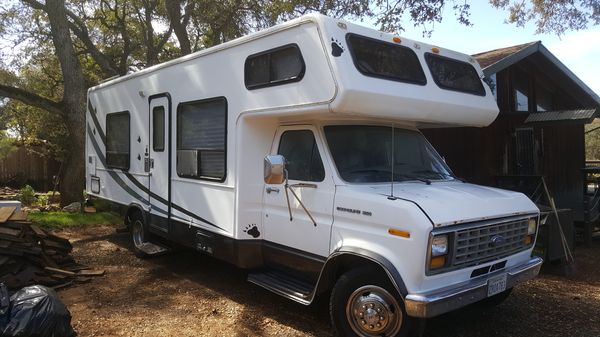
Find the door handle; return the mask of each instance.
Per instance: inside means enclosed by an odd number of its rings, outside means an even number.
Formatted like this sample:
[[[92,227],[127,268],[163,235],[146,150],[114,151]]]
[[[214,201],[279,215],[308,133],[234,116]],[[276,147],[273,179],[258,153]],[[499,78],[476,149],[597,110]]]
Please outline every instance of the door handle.
[[[273,192],[278,193],[279,193],[280,189],[276,187],[267,187],[266,190],[267,193],[269,194]]]

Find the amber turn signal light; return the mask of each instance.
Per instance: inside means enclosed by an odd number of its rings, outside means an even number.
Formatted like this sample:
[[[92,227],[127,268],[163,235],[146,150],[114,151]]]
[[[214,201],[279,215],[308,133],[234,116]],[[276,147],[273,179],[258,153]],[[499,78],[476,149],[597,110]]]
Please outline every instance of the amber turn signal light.
[[[446,262],[446,256],[439,256],[431,258],[430,263],[430,269],[432,269],[439,268],[444,266]]]
[[[404,231],[396,229],[390,229],[389,228],[388,233],[395,236],[398,236],[406,238],[410,238],[410,232],[406,231]]]

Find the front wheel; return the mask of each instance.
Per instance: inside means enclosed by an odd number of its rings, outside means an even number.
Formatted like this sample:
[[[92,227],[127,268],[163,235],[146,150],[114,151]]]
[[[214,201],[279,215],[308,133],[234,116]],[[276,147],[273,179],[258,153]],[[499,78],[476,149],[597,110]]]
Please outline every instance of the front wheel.
[[[413,319],[407,316],[401,299],[387,277],[377,270],[369,267],[350,271],[342,275],[337,282],[332,292],[330,300],[330,313],[333,326],[338,336],[367,337],[396,337],[407,336],[411,327]]]

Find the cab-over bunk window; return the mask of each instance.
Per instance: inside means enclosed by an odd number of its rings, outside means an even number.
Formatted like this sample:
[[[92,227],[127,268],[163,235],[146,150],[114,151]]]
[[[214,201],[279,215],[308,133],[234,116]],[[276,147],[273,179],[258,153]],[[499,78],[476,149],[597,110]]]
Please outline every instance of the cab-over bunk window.
[[[182,103],[178,106],[177,119],[177,174],[182,177],[223,182],[226,175],[226,146],[227,102],[224,97],[220,97],[197,101]]]
[[[249,56],[245,62],[245,82],[246,88],[250,90],[300,81],[303,78],[305,70],[305,64],[299,48],[296,44],[290,44]]]
[[[106,117],[106,163],[108,168],[114,168],[126,170],[129,170],[130,164],[130,115],[128,111],[122,111],[124,112],[109,113]]]
[[[485,96],[485,90],[483,86],[482,81],[474,67],[469,63],[434,54],[430,53],[426,53],[425,58],[430,70],[432,76],[435,82],[440,88],[483,96]]]
[[[356,68],[365,76],[373,77],[402,82],[425,85],[427,81],[420,62],[414,51],[408,47],[362,36],[354,34],[347,34],[346,39]]]

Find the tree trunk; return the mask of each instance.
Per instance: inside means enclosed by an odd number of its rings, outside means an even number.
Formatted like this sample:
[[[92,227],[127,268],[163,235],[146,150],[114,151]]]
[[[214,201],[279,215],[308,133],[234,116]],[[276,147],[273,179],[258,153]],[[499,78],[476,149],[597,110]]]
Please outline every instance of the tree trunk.
[[[76,55],[71,37],[64,0],[46,0],[45,8],[51,27],[52,39],[61,68],[64,82],[64,92],[63,103],[67,126],[69,133],[69,146],[60,179],[61,205],[65,205],[72,202],[82,201],[85,177],[84,153],[85,139],[85,128],[86,88],[83,74],[79,60]]]
[[[191,45],[188,34],[187,29],[187,19],[182,16],[181,11],[181,0],[166,0],[165,5],[170,22],[171,27],[172,27],[177,38],[179,42],[181,55],[186,55],[191,53]],[[184,16],[188,17],[186,12]],[[190,5],[188,4],[186,7]]]

